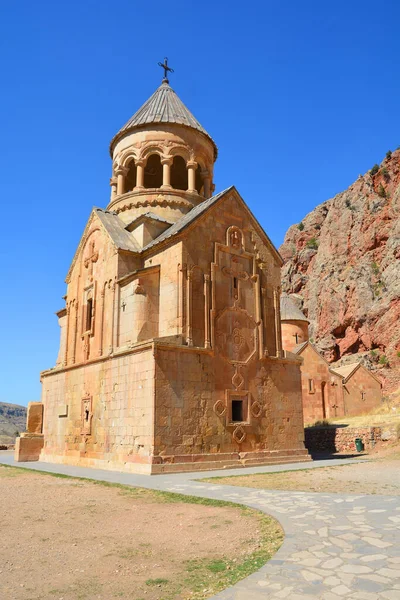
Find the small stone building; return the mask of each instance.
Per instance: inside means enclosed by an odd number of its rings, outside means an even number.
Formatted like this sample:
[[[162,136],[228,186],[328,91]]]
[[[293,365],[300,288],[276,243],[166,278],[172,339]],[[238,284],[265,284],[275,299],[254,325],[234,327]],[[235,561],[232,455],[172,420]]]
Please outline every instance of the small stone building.
[[[30,407],[42,416],[42,426],[21,436],[16,451],[17,460],[39,460],[144,473],[205,469],[309,459],[305,449],[301,395],[300,358],[282,350],[280,306],[280,279],[281,257],[234,186],[214,195],[213,171],[218,149],[214,142],[164,79],[160,87],[111,140],[110,151],[112,161],[111,196],[107,209],[93,208],[68,272],[65,305],[57,314],[61,330],[60,347],[55,367],[41,373],[43,388],[41,406]]]
[[[308,339],[308,320],[289,295],[282,293],[281,298],[282,340],[284,349],[295,354],[303,359],[301,370],[302,376],[302,394],[304,421],[308,423],[329,418],[341,417],[347,415],[352,416],[370,411],[381,403],[382,393],[382,385],[375,375],[359,363],[354,363],[341,367],[332,368]]]
[[[353,363],[351,364],[333,368],[331,370],[333,374],[338,375],[342,378],[342,382],[344,409],[344,414],[351,416],[358,415],[362,413],[368,412],[380,405],[382,398],[382,384],[377,377],[360,363]]]
[[[325,419],[343,416],[346,414],[344,406],[342,384],[342,377],[331,370],[329,364],[309,341],[306,341],[294,348],[293,352],[304,360],[301,368],[302,376],[302,388],[303,410],[305,424]]]

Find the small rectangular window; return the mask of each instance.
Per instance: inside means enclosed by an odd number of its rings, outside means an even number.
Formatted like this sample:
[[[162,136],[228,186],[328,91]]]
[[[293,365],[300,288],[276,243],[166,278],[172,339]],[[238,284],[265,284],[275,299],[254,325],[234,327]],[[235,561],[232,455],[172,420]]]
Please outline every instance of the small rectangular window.
[[[232,400],[232,422],[243,422],[243,400]]]
[[[361,400],[364,401],[365,401],[366,397],[366,393],[362,391],[361,394]]]
[[[308,382],[308,389],[309,393],[314,393],[314,381],[313,379],[309,379]]]
[[[90,331],[92,328],[92,323],[93,303],[93,299],[91,298],[87,300],[86,311],[86,322],[85,331]]]

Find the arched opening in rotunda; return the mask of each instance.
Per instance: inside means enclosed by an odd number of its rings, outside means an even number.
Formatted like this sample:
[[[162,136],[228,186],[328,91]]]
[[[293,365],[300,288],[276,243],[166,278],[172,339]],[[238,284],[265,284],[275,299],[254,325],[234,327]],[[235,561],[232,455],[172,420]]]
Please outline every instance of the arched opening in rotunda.
[[[144,188],[160,188],[163,183],[163,170],[160,157],[158,154],[153,154],[148,157],[147,163],[144,169]]]
[[[188,186],[188,178],[186,164],[185,160],[180,156],[178,155],[173,157],[173,162],[171,166],[171,186],[175,189],[183,190],[187,190]]]
[[[124,192],[129,192],[133,190],[135,188],[137,179],[137,168],[134,159],[132,159],[129,164],[128,167],[128,171],[125,178]]]

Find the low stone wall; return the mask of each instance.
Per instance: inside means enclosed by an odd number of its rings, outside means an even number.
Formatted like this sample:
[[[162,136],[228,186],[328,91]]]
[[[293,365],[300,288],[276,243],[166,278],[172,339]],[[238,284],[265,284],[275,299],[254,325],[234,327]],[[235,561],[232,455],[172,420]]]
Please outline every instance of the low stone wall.
[[[311,452],[327,452],[331,453],[340,452],[356,452],[355,439],[360,437],[364,444],[366,450],[373,448],[376,442],[381,440],[381,427],[366,427],[352,428],[340,426],[330,426],[328,427],[313,427],[305,428],[305,444],[307,449]]]

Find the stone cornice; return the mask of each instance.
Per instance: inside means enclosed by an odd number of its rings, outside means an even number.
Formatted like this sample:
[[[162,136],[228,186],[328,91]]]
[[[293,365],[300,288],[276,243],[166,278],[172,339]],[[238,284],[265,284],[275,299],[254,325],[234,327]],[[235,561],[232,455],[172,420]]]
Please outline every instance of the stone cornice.
[[[139,190],[125,193],[114,198],[108,205],[106,210],[118,213],[135,208],[151,206],[167,206],[190,209],[206,199],[202,196],[181,190],[168,189],[168,192],[158,188],[144,188]]]

